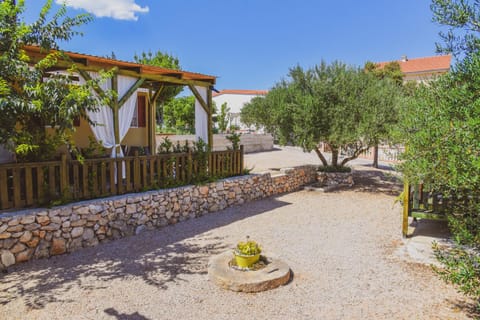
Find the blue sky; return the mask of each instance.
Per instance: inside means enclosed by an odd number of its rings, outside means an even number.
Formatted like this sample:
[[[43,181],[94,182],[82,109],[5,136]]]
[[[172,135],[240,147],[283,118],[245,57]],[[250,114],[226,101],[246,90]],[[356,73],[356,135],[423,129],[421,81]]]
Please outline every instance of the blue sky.
[[[269,89],[288,73],[289,68],[298,64],[309,67],[319,63],[322,59],[328,62],[339,60],[349,64],[362,65],[368,60],[380,62],[398,59],[404,54],[411,58],[435,55],[435,42],[440,41],[438,34],[440,27],[431,22],[430,0],[368,0],[364,1],[352,0],[325,1],[320,0],[82,0],[69,0],[68,15],[76,15],[88,11],[97,16],[92,23],[82,27],[83,37],[77,37],[61,47],[66,50],[101,56],[108,55],[113,51],[120,60],[132,60],[135,53],[158,50],[172,54],[178,57],[184,70],[218,76],[216,89]],[[30,21],[37,15],[44,0],[26,0],[26,19]]]

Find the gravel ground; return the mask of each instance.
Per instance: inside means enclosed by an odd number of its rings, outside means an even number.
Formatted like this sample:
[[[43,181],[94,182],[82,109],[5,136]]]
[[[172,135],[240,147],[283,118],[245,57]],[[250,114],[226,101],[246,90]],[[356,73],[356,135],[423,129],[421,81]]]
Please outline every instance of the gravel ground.
[[[401,207],[393,203],[399,187],[390,174],[360,166],[356,176],[358,184],[352,189],[328,193],[301,191],[246,204],[158,230],[104,244],[67,255],[26,263],[12,268],[9,273],[0,276],[0,319],[258,319],[469,319],[470,302],[436,277],[429,267],[421,264],[408,262],[394,253],[404,244],[400,235]],[[253,294],[229,292],[219,288],[208,280],[207,266],[210,256],[230,249],[247,235],[260,242],[266,255],[273,254],[289,264],[294,274],[292,280],[286,285],[270,291]]]

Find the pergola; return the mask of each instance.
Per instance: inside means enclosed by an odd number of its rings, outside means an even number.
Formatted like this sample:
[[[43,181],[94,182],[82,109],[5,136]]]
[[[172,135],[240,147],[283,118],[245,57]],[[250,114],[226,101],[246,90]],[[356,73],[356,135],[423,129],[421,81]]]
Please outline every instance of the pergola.
[[[59,59],[55,66],[47,71],[63,71],[70,68],[74,65],[83,79],[88,80],[92,78],[89,72],[96,72],[113,70],[113,76],[111,80],[111,90],[117,93],[118,99],[114,99],[109,106],[113,113],[113,121],[116,147],[120,146],[119,121],[119,111],[128,99],[140,88],[148,90],[150,114],[147,120],[148,136],[148,146],[153,153],[156,149],[155,131],[156,127],[156,100],[167,85],[187,86],[195,96],[196,102],[196,130],[198,130],[197,119],[200,115],[197,111],[203,109],[207,118],[207,139],[208,145],[211,149],[213,145],[212,122],[212,89],[216,81],[216,77],[202,74],[170,69],[117,60],[71,52],[62,51]],[[38,46],[28,46],[23,48],[34,64],[47,56],[51,51],[47,53]],[[135,82],[121,97],[118,93],[118,76],[126,76],[136,78]],[[95,91],[101,97],[105,96],[104,90],[96,86]],[[202,135],[197,132],[197,137]]]

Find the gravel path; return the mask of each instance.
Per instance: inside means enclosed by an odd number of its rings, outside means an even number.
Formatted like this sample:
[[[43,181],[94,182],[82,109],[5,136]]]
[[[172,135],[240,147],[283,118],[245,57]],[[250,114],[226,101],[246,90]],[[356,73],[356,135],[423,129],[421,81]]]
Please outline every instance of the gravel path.
[[[72,254],[26,263],[11,269],[8,274],[0,275],[0,319],[264,319],[468,319],[468,301],[436,277],[428,266],[407,262],[393,253],[404,244],[400,235],[401,214],[399,205],[393,205],[398,187],[388,174],[363,167],[357,175],[359,184],[352,189],[329,193],[301,191],[246,204],[158,230],[79,251]],[[294,273],[293,279],[286,285],[270,291],[252,294],[230,292],[219,288],[208,280],[207,263],[211,256],[229,249],[247,235],[260,242],[266,254],[274,254],[289,264]]]

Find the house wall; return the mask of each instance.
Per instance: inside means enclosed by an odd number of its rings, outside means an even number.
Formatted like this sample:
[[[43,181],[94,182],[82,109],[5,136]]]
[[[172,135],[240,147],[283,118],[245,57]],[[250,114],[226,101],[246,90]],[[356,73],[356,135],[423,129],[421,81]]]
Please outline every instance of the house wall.
[[[80,148],[84,148],[89,146],[89,137],[94,138],[94,135],[92,130],[90,126],[86,120],[82,118],[80,120],[80,125],[79,127],[75,127],[75,131],[72,136],[72,138],[74,142],[76,147]]]
[[[424,72],[422,73],[410,73],[404,74],[404,82],[414,81],[419,82],[426,83],[440,76],[446,72]]]
[[[121,142],[121,145],[134,146],[148,146],[148,127],[131,127],[128,131],[124,138]],[[93,131],[88,123],[85,119],[81,118],[80,121],[80,126],[75,128],[76,130],[73,135],[73,140],[76,146],[80,148],[88,147],[89,143],[89,137],[94,137]],[[146,118],[150,117],[150,109],[147,104],[146,111]],[[139,94],[145,94],[144,92]],[[148,104],[148,98],[147,101]]]
[[[95,246],[103,242],[136,234],[148,229],[157,229],[189,219],[194,218],[232,206],[286,192],[294,191],[316,180],[316,166],[302,166],[282,170],[280,174],[272,177],[270,173],[242,176],[226,179],[200,186],[194,185],[171,189],[166,189],[93,200],[47,209],[24,210],[0,215],[0,271],[10,266],[33,259],[45,258],[75,251],[81,248]]]

